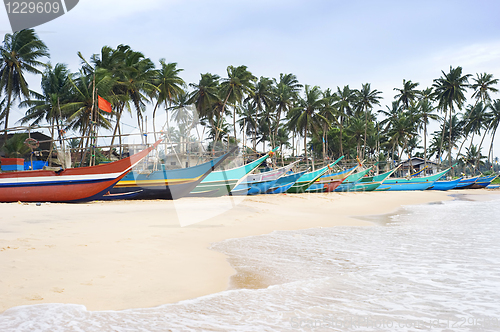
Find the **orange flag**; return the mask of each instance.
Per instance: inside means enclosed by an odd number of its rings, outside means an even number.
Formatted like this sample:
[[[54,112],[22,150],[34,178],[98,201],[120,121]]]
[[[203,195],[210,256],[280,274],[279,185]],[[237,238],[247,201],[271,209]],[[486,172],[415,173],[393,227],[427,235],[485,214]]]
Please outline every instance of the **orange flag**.
[[[103,111],[108,113],[112,113],[112,108],[111,103],[110,103],[102,97],[98,96],[98,105],[99,109],[103,110]]]

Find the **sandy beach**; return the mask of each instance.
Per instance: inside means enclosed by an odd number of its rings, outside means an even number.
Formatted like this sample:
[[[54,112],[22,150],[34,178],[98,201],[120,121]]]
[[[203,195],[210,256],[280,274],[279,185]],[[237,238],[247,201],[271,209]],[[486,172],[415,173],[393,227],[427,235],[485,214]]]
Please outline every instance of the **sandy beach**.
[[[1,204],[0,227],[0,312],[15,306],[45,303],[63,303],[82,304],[89,310],[116,310],[153,307],[222,291],[228,289],[230,277],[235,273],[225,255],[209,249],[211,244],[226,239],[266,234],[275,230],[293,230],[320,227],[349,226],[375,226],[370,222],[355,217],[390,213],[405,205],[422,204],[454,199],[453,195],[466,195],[470,199],[479,199],[485,195],[500,193],[493,190],[464,190],[455,191],[341,193],[290,195],[265,195],[233,199],[228,197],[218,198],[188,198],[177,201],[131,201],[97,202],[86,204]]]

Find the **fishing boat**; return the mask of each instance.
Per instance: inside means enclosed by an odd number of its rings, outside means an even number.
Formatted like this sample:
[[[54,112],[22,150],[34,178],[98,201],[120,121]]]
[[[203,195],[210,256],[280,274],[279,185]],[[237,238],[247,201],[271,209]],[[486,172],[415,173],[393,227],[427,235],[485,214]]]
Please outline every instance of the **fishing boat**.
[[[355,184],[369,172],[372,170],[373,166],[362,171],[355,173],[352,174],[345,179],[335,190],[335,192],[346,192],[353,188]]]
[[[329,170],[342,159],[343,159],[343,155],[334,162],[318,170],[312,172],[306,173],[299,178],[286,192],[289,193],[304,193],[315,181]]]
[[[452,180],[439,180],[434,183],[428,190],[436,190],[445,191],[453,189],[457,186],[460,181],[461,181],[462,177]]]
[[[373,191],[382,185],[382,183],[394,173],[398,168],[398,166],[392,170],[375,176],[371,176],[367,177],[367,176],[362,177],[359,181],[355,182],[353,187],[348,190],[353,192],[368,191]]]
[[[342,171],[337,173],[324,175],[314,182],[305,192],[332,192],[349,176],[354,172],[357,166],[350,169]]]
[[[425,190],[433,186],[434,183],[440,178],[447,174],[452,168],[449,168],[441,172],[433,175],[422,177],[395,178],[389,178],[384,181],[376,190],[377,191],[383,190],[394,191],[414,191]]]
[[[94,166],[62,169],[58,171],[42,170],[10,172],[0,173],[0,202],[76,202],[89,201],[100,198],[107,192],[153,149],[162,141],[158,140],[153,146],[129,157],[112,163]]]
[[[490,176],[486,176],[480,177],[468,188],[473,189],[480,189],[485,188],[490,185],[492,181],[494,181],[497,177],[497,175],[494,175]]]
[[[292,167],[296,165],[299,161],[297,161],[286,166],[273,170],[256,174],[248,174],[231,192],[232,195],[254,195],[266,193],[276,182],[278,179],[288,172],[289,172]]]
[[[206,196],[213,197],[222,196],[230,193],[239,182],[243,180],[244,177],[258,167],[271,155],[280,147],[277,147],[262,157],[248,164],[233,169],[217,171],[212,172],[206,177],[192,190],[188,196],[194,197],[199,196]]]
[[[273,194],[286,193],[287,190],[301,177],[306,173],[306,171],[302,171],[302,172],[287,174],[278,179],[271,187],[266,193],[269,194]]]
[[[123,195],[130,194],[135,192],[136,194],[130,197],[125,197],[128,199],[166,199],[170,200],[182,198],[187,195],[208,175],[234,152],[238,148],[236,147],[227,153],[213,160],[196,166],[185,168],[170,170],[166,170],[162,164],[162,170],[145,173],[137,171],[132,171],[116,184],[104,199],[111,199],[114,197],[117,199],[124,199]]]
[[[480,176],[475,176],[477,177],[463,178],[461,179],[454,189],[466,189],[474,184],[479,177]]]

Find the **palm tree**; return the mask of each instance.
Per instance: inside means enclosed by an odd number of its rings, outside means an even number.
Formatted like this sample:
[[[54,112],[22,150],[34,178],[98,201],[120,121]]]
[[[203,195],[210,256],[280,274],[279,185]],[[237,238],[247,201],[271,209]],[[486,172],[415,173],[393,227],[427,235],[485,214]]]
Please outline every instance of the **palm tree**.
[[[319,113],[322,117],[317,120],[322,126],[322,135],[323,133],[322,141],[323,155],[323,159],[327,159],[328,144],[327,135],[328,131],[331,127],[332,123],[337,120],[337,110],[336,106],[339,99],[339,97],[329,89],[328,89],[323,92],[323,105]]]
[[[177,68],[177,63],[166,63],[164,59],[160,59],[161,68],[157,72],[156,76],[153,81],[157,89],[152,91],[156,99],[156,103],[153,112],[153,128],[156,142],[156,129],[155,125],[156,113],[157,108],[163,103],[165,107],[167,123],[167,127],[169,127],[169,117],[167,109],[170,107],[174,99],[184,94],[183,88],[185,84],[184,80],[178,75],[184,69]],[[187,103],[187,99],[183,100]],[[187,97],[187,95],[183,96]]]
[[[339,99],[336,104],[336,107],[338,118],[337,122],[339,126],[340,132],[339,137],[340,151],[340,155],[343,156],[343,141],[342,143],[343,135],[343,127],[345,122],[349,117],[353,115],[352,110],[353,105],[356,100],[356,95],[355,90],[351,90],[348,84],[341,89],[337,86],[337,95]]]
[[[409,109],[410,105],[413,104],[420,92],[420,91],[416,90],[415,88],[420,84],[418,83],[413,83],[411,80],[407,81],[403,78],[403,87],[402,89],[396,88],[394,88],[394,90],[399,92],[398,94],[393,97],[399,102],[400,106],[401,104],[404,108],[405,109]]]
[[[431,119],[437,121],[440,117],[434,113],[436,109],[428,99],[423,99],[419,101],[415,108],[416,113],[415,116],[418,122],[417,127],[418,131],[423,129],[424,153],[424,163],[426,166],[427,158],[427,126],[430,122]]]
[[[307,158],[307,137],[309,132],[316,132],[316,126],[315,119],[323,119],[326,121],[322,115],[317,114],[322,107],[324,102],[322,98],[322,94],[320,89],[318,86],[310,87],[309,85],[305,85],[305,94],[304,98],[299,98],[298,102],[298,106],[293,108],[289,113],[288,128],[299,132],[303,131],[305,157],[307,161],[307,165],[309,165]]]
[[[481,74],[476,74],[476,78],[471,79],[475,82],[470,86],[474,91],[472,98],[476,98],[476,105],[480,100],[484,103],[491,101],[490,92],[498,92],[498,89],[492,86],[498,84],[499,79],[494,79],[492,74],[483,73]]]
[[[273,80],[265,77],[260,77],[259,81],[255,85],[250,92],[244,102],[250,102],[257,111],[257,116],[263,115],[264,109],[268,114],[271,109],[275,108],[274,107],[273,92]],[[271,125],[269,129],[273,126]],[[271,120],[271,118],[268,119]]]
[[[488,105],[491,111],[489,114],[489,119],[490,121],[489,128],[492,132],[492,138],[491,142],[488,156],[491,156],[490,162],[492,163],[493,161],[493,144],[496,133],[497,130],[500,124],[500,99],[497,99]]]
[[[253,150],[256,151],[257,140],[258,122],[258,111],[255,107],[253,103],[247,101],[239,108],[239,112],[240,118],[238,121],[241,130],[242,130],[248,135],[252,135],[253,139]]]
[[[194,89],[190,94],[188,103],[194,104],[201,120],[208,120],[213,130],[216,128],[216,123],[213,122],[214,114],[214,107],[220,100],[218,92],[219,92],[219,76],[209,73],[201,74],[201,78],[197,84],[192,83],[188,84]]]
[[[240,104],[244,98],[244,96],[252,93],[252,82],[254,82],[258,79],[248,71],[246,66],[242,65],[237,67],[231,66],[227,66],[227,73],[228,77],[227,79],[223,79],[220,86],[225,97],[225,99],[222,108],[223,113],[225,110],[226,104],[229,103],[233,105],[233,116],[234,138],[236,141],[236,110],[235,105]],[[216,141],[218,137],[216,134]]]
[[[442,77],[435,79],[433,84],[434,94],[438,103],[438,108],[444,111],[445,115],[445,120],[449,109],[450,114],[449,121],[450,128],[449,133],[448,152],[449,164],[451,167],[452,161],[451,150],[452,146],[451,142],[453,129],[452,122],[452,118],[455,108],[461,109],[466,99],[464,93],[468,85],[468,79],[471,75],[470,74],[462,75],[462,67],[451,68],[451,65],[449,73],[442,72]],[[440,143],[443,144],[444,138],[444,130],[445,126],[443,126],[443,136]],[[442,145],[438,157],[439,158],[442,153]]]
[[[364,144],[364,148],[366,148],[366,143],[368,123],[368,110],[372,108],[375,105],[380,105],[380,100],[383,97],[379,96],[381,92],[377,90],[371,90],[371,86],[369,82],[365,84],[362,84],[362,90],[356,91],[357,99],[356,106],[359,110],[364,111],[365,115],[365,125]],[[362,160],[364,157],[364,149],[362,152]]]
[[[0,47],[0,91],[6,95],[5,107],[2,113],[4,120],[5,129],[8,129],[9,117],[13,101],[23,98],[28,99],[31,93],[25,78],[25,73],[36,74],[41,74],[39,68],[45,66],[39,59],[45,57],[49,57],[48,48],[38,37],[33,29],[26,29],[14,33],[5,35],[3,43]],[[7,131],[4,132],[4,140],[7,141]]]
[[[52,142],[54,141],[55,127],[57,127],[61,148],[63,145],[61,132],[61,122],[63,118],[64,105],[69,101],[68,87],[69,89],[69,71],[65,64],[57,64],[54,68],[49,64],[43,74],[41,82],[43,95],[37,94],[32,95],[37,99],[32,99],[25,101],[20,104],[21,107],[29,107],[24,117],[20,120],[22,124],[29,122],[33,125],[45,121],[51,125],[51,134]],[[51,142],[51,150],[49,156],[51,155],[53,145]]]

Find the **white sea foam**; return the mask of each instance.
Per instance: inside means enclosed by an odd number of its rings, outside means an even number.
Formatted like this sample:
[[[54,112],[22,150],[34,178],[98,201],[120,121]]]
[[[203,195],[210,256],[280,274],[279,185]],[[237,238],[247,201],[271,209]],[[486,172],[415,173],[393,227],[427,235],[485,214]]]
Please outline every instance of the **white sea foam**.
[[[8,310],[0,316],[0,331],[290,331],[499,331],[500,327],[500,208],[499,201],[451,201],[440,204],[408,207],[390,217],[386,226],[321,228],[300,231],[274,232],[268,235],[229,240],[214,245],[212,249],[226,253],[238,272],[234,282],[254,278],[263,289],[236,289],[195,299],[153,308],[120,311],[88,312],[83,306],[55,304],[18,307]]]

